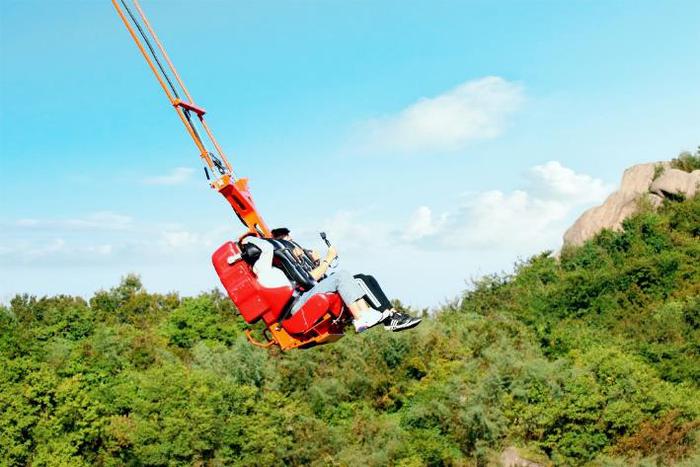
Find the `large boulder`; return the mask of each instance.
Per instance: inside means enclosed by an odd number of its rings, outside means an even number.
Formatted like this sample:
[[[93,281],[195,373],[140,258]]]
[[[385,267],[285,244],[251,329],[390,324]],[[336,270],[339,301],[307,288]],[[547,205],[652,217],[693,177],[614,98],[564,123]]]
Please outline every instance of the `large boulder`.
[[[564,233],[564,245],[580,245],[604,229],[620,230],[623,221],[637,210],[639,197],[646,196],[654,204],[660,204],[661,198],[655,195],[648,196],[650,187],[660,170],[667,171],[669,166],[669,162],[658,162],[641,164],[630,167],[624,172],[619,190],[611,194],[602,205],[591,208],[583,213],[569,229]]]
[[[671,168],[666,170],[656,179],[650,184],[649,191],[661,197],[676,196],[693,197],[698,192],[700,185],[700,169],[689,173],[681,170]]]
[[[604,229],[608,229],[619,230],[624,219],[635,212],[637,204],[636,197],[620,192],[615,192],[609,196],[603,204],[599,206],[591,208],[584,212],[564,234],[564,245],[580,245]]]
[[[654,163],[647,163],[635,165],[625,170],[618,192],[634,196],[645,193],[649,191],[649,187],[658,171],[666,171],[670,165],[668,162],[656,162]]]
[[[645,199],[657,208],[665,198],[676,199],[680,197],[685,198],[695,197],[700,191],[700,169],[689,172],[673,168],[669,162],[657,162],[635,165],[624,172],[619,190],[611,194],[602,205],[594,207],[584,212],[564,234],[564,246],[574,246],[581,245],[604,229],[620,230],[624,220],[636,212],[640,204],[640,199]]]

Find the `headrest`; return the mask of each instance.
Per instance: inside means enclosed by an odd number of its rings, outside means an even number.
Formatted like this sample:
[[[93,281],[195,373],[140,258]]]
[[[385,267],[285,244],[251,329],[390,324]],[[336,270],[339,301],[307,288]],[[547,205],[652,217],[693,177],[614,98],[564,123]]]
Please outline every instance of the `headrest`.
[[[247,263],[252,266],[259,259],[261,255],[262,251],[258,246],[252,243],[246,242],[241,245],[241,258]]]
[[[261,256],[266,255],[270,258],[274,255],[274,248],[267,240],[253,236],[247,236],[241,240],[239,244],[241,251],[241,256],[246,262],[252,266],[259,260]]]

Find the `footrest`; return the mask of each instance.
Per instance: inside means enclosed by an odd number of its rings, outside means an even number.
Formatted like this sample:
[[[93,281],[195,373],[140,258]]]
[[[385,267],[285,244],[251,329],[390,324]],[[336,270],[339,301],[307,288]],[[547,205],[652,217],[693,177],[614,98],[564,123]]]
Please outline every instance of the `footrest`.
[[[200,117],[206,113],[205,109],[202,108],[188,102],[183,101],[179,99],[175,99],[173,103],[174,106],[179,107],[191,111],[195,113]]]

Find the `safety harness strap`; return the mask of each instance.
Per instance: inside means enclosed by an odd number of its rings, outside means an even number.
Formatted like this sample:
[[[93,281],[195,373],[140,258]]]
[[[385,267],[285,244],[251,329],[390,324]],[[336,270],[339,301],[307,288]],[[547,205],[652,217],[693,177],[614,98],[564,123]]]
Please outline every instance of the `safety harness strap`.
[[[302,261],[293,254],[294,244],[288,241],[271,239],[266,239],[274,246],[274,257],[273,264],[281,269],[289,279],[297,285],[297,287],[304,291],[311,289],[317,282],[310,273],[303,265]]]

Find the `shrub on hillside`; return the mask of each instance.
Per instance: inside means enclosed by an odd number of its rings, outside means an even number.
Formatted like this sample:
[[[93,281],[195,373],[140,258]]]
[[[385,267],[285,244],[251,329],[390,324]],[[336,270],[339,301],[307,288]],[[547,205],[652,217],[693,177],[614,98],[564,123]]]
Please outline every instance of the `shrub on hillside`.
[[[694,154],[689,152],[683,152],[676,158],[671,161],[671,167],[688,172],[700,169],[700,146]]]

